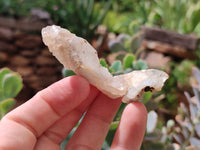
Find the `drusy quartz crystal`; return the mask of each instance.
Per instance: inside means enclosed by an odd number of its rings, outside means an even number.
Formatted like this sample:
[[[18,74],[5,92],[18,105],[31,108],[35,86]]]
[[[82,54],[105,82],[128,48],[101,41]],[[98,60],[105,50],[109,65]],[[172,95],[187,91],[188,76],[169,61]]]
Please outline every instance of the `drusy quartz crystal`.
[[[48,26],[42,29],[42,34],[43,40],[45,44],[56,58],[63,64],[65,68],[72,70],[76,73],[84,77],[93,85],[108,96],[112,98],[116,98],[121,97],[123,102],[128,103],[132,101],[138,100],[144,92],[150,91],[152,92],[161,89],[168,76],[165,72],[158,70],[154,69],[150,69],[130,72],[130,73],[117,76],[112,76],[108,70],[100,65],[96,50],[84,39],[75,35],[71,33],[67,30],[55,25],[51,25],[53,26]]]

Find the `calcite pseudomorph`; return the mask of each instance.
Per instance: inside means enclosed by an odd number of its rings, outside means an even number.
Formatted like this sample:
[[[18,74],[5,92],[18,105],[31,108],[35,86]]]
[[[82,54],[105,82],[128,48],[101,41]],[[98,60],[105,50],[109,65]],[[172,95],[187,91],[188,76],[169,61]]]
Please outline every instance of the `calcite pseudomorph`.
[[[123,102],[128,103],[132,101],[138,100],[144,92],[150,91],[152,92],[161,89],[168,77],[166,73],[162,71],[154,69],[150,69],[137,71],[133,71],[129,73],[121,75],[116,76],[112,76],[112,74],[104,67],[100,65],[96,50],[84,39],[73,34],[67,30],[55,25],[51,25],[53,26],[48,26],[42,29],[42,35],[44,43],[48,46],[49,49],[58,60],[63,64],[65,68],[72,70],[76,73],[84,77],[93,85],[108,96],[112,98],[116,98],[121,97]]]

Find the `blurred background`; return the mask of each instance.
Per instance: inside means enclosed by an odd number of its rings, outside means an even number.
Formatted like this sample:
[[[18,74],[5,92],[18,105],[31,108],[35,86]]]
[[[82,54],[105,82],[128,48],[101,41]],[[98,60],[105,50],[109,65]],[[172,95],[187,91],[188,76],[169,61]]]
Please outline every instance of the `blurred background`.
[[[0,117],[4,116],[9,110],[23,103],[33,96],[35,93],[62,78],[75,74],[74,72],[63,67],[50,53],[47,48],[43,43],[41,37],[41,30],[44,26],[55,24],[67,29],[79,36],[85,38],[97,50],[101,65],[107,68],[114,75],[124,74],[134,70],[139,70],[151,68],[160,69],[168,73],[170,76],[162,90],[153,94],[149,92],[145,93],[141,101],[145,104],[148,111],[148,119],[147,128],[141,150],[196,150],[200,149],[200,51],[199,43],[200,31],[200,0],[42,0],[0,0],[0,104]],[[101,150],[108,150],[111,143],[120,119],[121,114],[126,104],[122,104],[112,123],[106,139]],[[61,145],[62,150],[77,127],[72,130],[69,136]]]

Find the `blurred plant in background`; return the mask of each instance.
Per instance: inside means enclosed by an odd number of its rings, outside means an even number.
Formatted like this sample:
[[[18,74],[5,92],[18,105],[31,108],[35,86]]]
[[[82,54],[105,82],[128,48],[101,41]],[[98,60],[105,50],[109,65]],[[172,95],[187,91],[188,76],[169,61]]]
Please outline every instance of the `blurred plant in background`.
[[[90,39],[98,25],[102,23],[108,27],[109,31],[117,33],[127,33],[131,35],[138,32],[141,25],[154,26],[159,26],[166,29],[179,31],[177,32],[182,33],[189,33],[194,32],[200,35],[200,26],[199,22],[200,12],[200,1],[196,0],[175,0],[171,1],[167,0],[101,0],[103,1],[95,0],[49,0],[43,1],[37,0],[33,1],[29,0],[1,0],[0,3],[1,8],[0,10],[0,14],[4,16],[17,17],[25,16],[29,16],[31,11],[30,10],[34,8],[40,8],[47,11],[50,15],[55,24],[61,25],[63,27],[67,28],[78,35]]]
[[[194,96],[189,96],[191,95],[187,92],[185,92],[185,95],[187,99],[189,106],[188,108],[184,103],[180,103],[180,107],[178,109],[178,113],[176,117],[176,122],[177,120],[180,129],[178,133],[177,131],[174,135],[175,140],[179,143],[181,148],[189,147],[195,149],[200,149],[200,71],[197,67],[193,67],[192,69],[193,73],[193,81],[191,84],[193,91]]]
[[[19,93],[22,88],[22,80],[21,76],[17,73],[14,72],[7,68],[4,68],[0,70],[0,119],[14,106],[15,102],[14,97]]]
[[[167,121],[166,126],[162,126],[160,129],[157,127],[158,119],[158,114],[154,111],[149,112],[148,114],[147,131],[144,140],[142,148],[144,150],[154,149],[155,150],[165,149],[180,150],[195,150],[200,149],[200,71],[197,67],[193,67],[192,69],[193,75],[193,80],[191,83],[194,95],[192,98],[188,92],[185,92],[185,97],[186,95],[187,101],[186,103],[181,102],[176,115],[174,119],[171,119]]]
[[[99,24],[101,24],[103,20],[113,1],[114,0],[110,0],[106,1],[104,0],[99,2],[95,2],[95,0],[66,0],[68,1],[63,0],[59,1],[55,0],[46,0],[48,1],[41,2],[45,10],[47,10],[50,14],[55,23],[63,27],[68,28],[71,32],[75,33],[79,36],[83,37],[89,40],[92,37],[94,37],[94,33]]]
[[[141,32],[137,32],[139,33],[134,34],[131,36],[127,34],[123,33],[118,35],[116,38],[110,41],[109,41],[108,45],[111,52],[112,53],[114,53],[122,51],[129,53],[133,53],[137,59],[138,57],[139,59],[139,56],[143,49],[141,49],[141,44],[143,40],[143,34]]]
[[[188,33],[195,32],[199,34],[197,29],[200,24],[199,25],[200,9],[200,2],[195,0],[176,0],[170,1],[166,0],[162,1],[158,0],[156,1],[155,2],[155,6],[153,10],[149,15],[149,20],[147,24],[152,25],[150,26],[155,25],[163,27],[163,28],[176,31],[180,33]]]
[[[107,26],[109,30],[109,31],[117,33],[126,33],[131,35],[137,33],[140,29],[140,25],[145,24],[148,20],[149,13],[152,11],[154,5],[153,4],[155,3],[154,0],[150,1],[151,0],[141,0],[143,1],[137,0],[130,0],[126,1],[120,0],[116,0],[114,4],[113,2],[112,8],[114,8],[110,11],[108,13],[104,20],[103,24]]]
[[[177,112],[177,106],[181,100],[182,98],[183,92],[190,89],[191,91],[190,83],[192,71],[191,68],[195,65],[193,61],[187,60],[185,60],[179,63],[173,62],[170,63],[171,70],[170,73],[169,78],[166,82],[161,92],[159,92],[159,95],[165,94],[165,97],[161,102],[159,107],[164,107],[169,109],[172,114],[176,114]]]
[[[196,0],[175,0],[171,1],[167,0],[151,0],[153,1],[145,0],[129,0],[127,1],[117,0],[112,6],[112,10],[108,12],[107,16],[105,18],[103,23],[108,27],[109,31],[117,33],[126,33],[131,35],[139,31],[141,25],[154,26],[158,26],[170,30],[176,31],[180,33],[189,33],[194,32],[200,36],[200,26],[199,22],[200,12],[200,1]]]
[[[15,17],[26,16],[30,15],[30,9],[32,9],[35,5],[35,3],[30,0],[24,0],[26,1],[22,0],[0,0],[0,7],[1,5],[0,13],[2,16]]]
[[[104,0],[97,2],[94,0],[58,0],[60,1],[54,0],[49,0],[43,1],[37,0],[33,1],[29,0],[1,0],[0,2],[0,6],[2,6],[0,13],[1,14],[5,16],[16,17],[26,16],[30,16],[30,13],[33,8],[39,8],[47,11],[50,15],[53,22],[54,23],[68,29],[79,36],[83,37],[89,40],[93,37],[94,37],[94,33],[98,26],[99,25],[101,24],[113,1],[114,0]]]

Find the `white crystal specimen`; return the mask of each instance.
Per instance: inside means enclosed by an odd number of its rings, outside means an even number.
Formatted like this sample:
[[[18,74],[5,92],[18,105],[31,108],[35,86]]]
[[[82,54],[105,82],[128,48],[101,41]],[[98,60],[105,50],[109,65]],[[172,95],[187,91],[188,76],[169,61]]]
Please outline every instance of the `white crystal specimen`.
[[[122,100],[123,102],[128,103],[132,101],[138,100],[144,92],[160,90],[164,84],[168,76],[165,72],[158,70],[154,69],[150,69],[130,72],[130,73],[117,76],[112,76],[108,69],[100,65],[96,50],[86,41],[86,40],[71,33],[67,30],[55,25],[51,25],[53,26],[48,26],[42,29],[42,34],[43,40],[45,44],[57,59],[63,64],[65,68],[72,70],[77,74],[81,75],[85,78],[93,85],[108,96],[114,98],[123,97]]]

